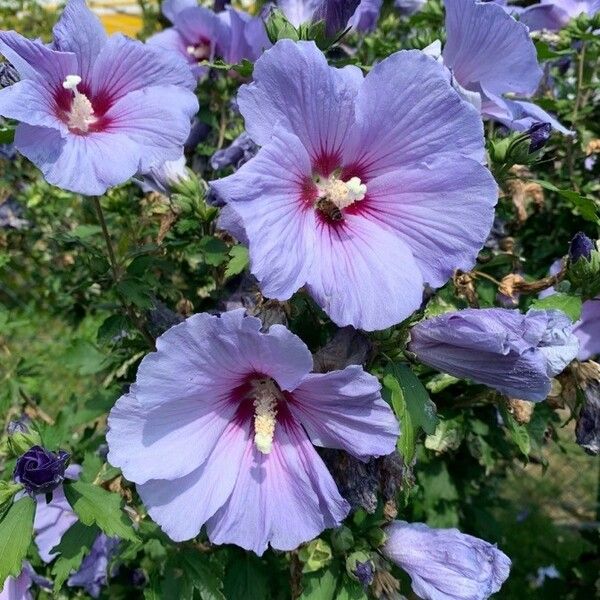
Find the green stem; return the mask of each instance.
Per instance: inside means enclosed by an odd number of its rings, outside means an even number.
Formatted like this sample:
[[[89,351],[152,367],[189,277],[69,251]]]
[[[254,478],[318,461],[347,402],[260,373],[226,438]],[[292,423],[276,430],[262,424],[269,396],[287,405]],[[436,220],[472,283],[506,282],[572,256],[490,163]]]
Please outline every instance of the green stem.
[[[126,299],[118,289],[117,284],[119,283],[121,273],[116,257],[99,197],[93,195],[92,199],[98,220],[100,224],[105,242],[106,247],[116,293],[121,303],[124,310],[129,318],[134,324],[148,345],[150,349],[155,350],[155,342],[143,322],[133,309]]]

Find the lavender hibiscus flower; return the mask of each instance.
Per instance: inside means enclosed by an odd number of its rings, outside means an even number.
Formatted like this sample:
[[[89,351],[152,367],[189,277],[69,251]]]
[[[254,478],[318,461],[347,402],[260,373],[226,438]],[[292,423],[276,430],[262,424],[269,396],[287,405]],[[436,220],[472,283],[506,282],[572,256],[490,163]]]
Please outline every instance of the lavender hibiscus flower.
[[[285,301],[303,285],[336,323],[369,330],[382,329],[402,321],[420,306],[424,281],[437,288],[445,283],[455,269],[471,267],[490,230],[498,189],[489,172],[478,162],[483,156],[482,124],[477,112],[450,87],[443,67],[418,51],[399,51],[375,66],[365,78],[357,67],[331,68],[313,42],[280,41],[256,62],[253,83],[242,87],[237,99],[249,136],[262,147],[257,155],[229,177],[212,182],[213,189],[239,215],[248,238],[252,272],[260,282],[264,295]]]
[[[30,589],[34,583],[47,591],[52,591],[52,583],[47,579],[38,575],[28,562],[24,562],[21,572],[17,577],[10,576],[3,582],[3,586],[0,590],[0,600],[33,600],[33,595]]]
[[[536,92],[543,73],[538,64],[536,50],[526,26],[518,22],[499,5],[493,2],[484,3],[473,0],[445,0],[447,41],[440,56],[444,65],[450,70],[455,87],[488,118],[492,118],[515,130],[524,131],[536,123],[550,123],[553,128],[564,133],[569,133],[556,119],[531,102],[506,98],[505,94],[515,94],[527,99]],[[432,45],[427,51],[435,55],[440,47]]]
[[[199,107],[193,92],[194,80],[184,62],[121,35],[107,37],[99,21],[86,6],[84,0],[70,0],[60,20],[54,28],[54,43],[52,49],[37,41],[31,41],[14,32],[0,32],[0,52],[16,66],[22,80],[0,91],[0,114],[20,121],[15,134],[15,147],[40,168],[48,182],[71,191],[92,195],[103,194],[107,188],[124,182],[137,172],[144,172],[166,161],[178,158],[190,129],[190,120]]]
[[[196,537],[204,524],[209,538],[215,544],[233,543],[262,555],[269,543],[274,549],[291,550],[327,528],[338,526],[348,513],[350,507],[340,495],[333,480],[312,444],[342,449],[361,459],[393,451],[399,427],[388,405],[381,399],[379,381],[357,365],[324,374],[311,374],[312,356],[303,342],[283,326],[274,324],[267,333],[262,333],[260,319],[244,316],[243,308],[216,316],[200,313],[173,327],[157,339],[157,352],[147,356],[140,365],[134,386],[118,400],[109,417],[109,462],[121,468],[125,477],[134,482],[151,516],[175,542]]]
[[[433,529],[422,523],[409,523],[402,521],[394,521],[385,530],[388,538],[383,549],[384,555],[408,573],[411,578],[413,591],[424,600],[484,600],[499,590],[509,574],[511,563],[510,559],[493,545],[481,539],[462,533],[456,529]]]
[[[199,5],[196,0],[164,0],[162,7],[163,14],[173,23],[173,27],[168,28],[147,39],[149,44],[179,55],[188,63],[194,75],[198,78],[204,77],[208,72],[208,67],[201,65],[201,61],[210,60],[219,57],[230,63],[236,63],[244,59],[255,60],[269,44],[263,21],[228,6],[225,11],[218,13]]]
[[[593,16],[600,11],[600,0],[542,0],[541,3],[533,5],[521,10],[520,15],[520,21],[527,25],[531,31],[548,30],[552,31],[561,29],[572,19],[577,17],[582,14]]]
[[[577,356],[578,342],[572,331],[571,320],[559,310],[531,310],[525,315],[516,310],[494,308],[490,309],[467,309],[442,315],[420,322],[411,329],[411,341],[408,348],[424,363],[454,376],[468,378],[493,388],[507,395],[525,400],[540,401],[546,399],[551,387],[551,378],[560,373]]]

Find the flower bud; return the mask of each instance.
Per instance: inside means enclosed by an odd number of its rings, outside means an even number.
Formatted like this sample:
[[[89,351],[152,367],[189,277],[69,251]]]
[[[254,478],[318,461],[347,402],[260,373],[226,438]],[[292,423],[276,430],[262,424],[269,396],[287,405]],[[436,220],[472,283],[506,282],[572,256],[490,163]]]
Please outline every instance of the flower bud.
[[[569,250],[569,258],[572,263],[576,263],[582,258],[588,261],[591,259],[592,252],[594,249],[594,242],[582,232],[578,232],[573,238],[570,243]]]
[[[13,420],[8,424],[7,429],[8,436],[7,443],[10,453],[14,456],[19,456],[34,446],[41,444],[41,439],[38,432],[31,426],[31,421],[25,416],[20,418]]]
[[[529,136],[530,143],[529,144],[529,154],[535,153],[543,147],[549,139],[552,131],[552,127],[550,123],[536,123],[526,132]]]
[[[585,300],[596,297],[600,292],[600,253],[596,248],[594,242],[584,234],[579,231],[571,241],[569,248],[569,264],[566,278],[570,283],[575,291],[579,293]]]
[[[32,495],[41,494],[49,494],[63,482],[66,468],[70,459],[70,454],[62,450],[55,453],[37,445],[32,447],[18,458],[13,475],[15,480],[23,485],[28,493]]]
[[[299,35],[296,29],[285,16],[281,10],[277,9],[272,9],[265,23],[265,26],[268,38],[274,44],[281,39],[291,39],[295,41],[299,41]]]
[[[300,549],[298,555],[300,560],[303,564],[302,572],[308,573],[317,571],[326,566],[331,561],[333,556],[331,548],[327,542],[319,538],[317,538],[304,546]]]
[[[346,570],[350,578],[351,578],[357,581],[366,589],[373,581],[375,569],[375,566],[368,552],[358,551],[349,555],[346,561]]]

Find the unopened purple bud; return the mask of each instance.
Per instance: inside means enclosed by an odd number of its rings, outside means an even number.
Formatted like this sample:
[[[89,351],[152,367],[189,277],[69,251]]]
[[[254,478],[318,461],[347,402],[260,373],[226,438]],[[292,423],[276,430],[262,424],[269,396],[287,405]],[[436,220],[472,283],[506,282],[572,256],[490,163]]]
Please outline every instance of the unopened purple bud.
[[[582,258],[589,261],[591,257],[591,254],[594,249],[594,242],[582,232],[578,232],[573,238],[570,243],[569,250],[569,258],[573,264]]]
[[[31,420],[25,415],[24,415],[16,419],[10,421],[7,426],[7,431],[8,435],[13,435],[16,433],[28,433],[29,431]]]
[[[215,170],[222,169],[231,166],[239,168],[245,163],[256,155],[258,147],[252,140],[248,134],[244,132],[237,137],[227,148],[219,150],[214,154],[210,161],[211,167]]]
[[[70,459],[70,454],[62,450],[55,453],[38,446],[34,446],[18,458],[13,475],[15,480],[23,485],[27,492],[33,495],[40,494],[49,494],[63,483],[66,468]]]
[[[313,22],[324,21],[326,33],[327,37],[333,37],[344,30],[347,26],[348,21],[352,17],[361,1],[359,0],[323,0],[316,9],[312,19]]]
[[[370,586],[373,581],[374,575],[374,571],[373,564],[370,560],[365,562],[357,562],[354,571],[355,576],[364,588]]]
[[[552,131],[552,127],[550,123],[535,123],[527,132],[530,138],[529,155],[541,149],[549,139]]]

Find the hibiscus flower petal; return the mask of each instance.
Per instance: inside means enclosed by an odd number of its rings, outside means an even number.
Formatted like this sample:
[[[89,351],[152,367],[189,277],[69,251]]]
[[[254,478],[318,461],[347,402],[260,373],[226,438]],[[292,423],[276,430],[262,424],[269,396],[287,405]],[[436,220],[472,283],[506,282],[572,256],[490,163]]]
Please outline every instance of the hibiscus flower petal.
[[[150,515],[174,541],[188,540],[198,535],[202,527],[228,499],[231,494],[240,470],[244,466],[242,458],[250,439],[249,421],[244,425],[233,422],[224,430],[210,456],[204,465],[185,476],[174,480],[152,480],[137,486],[139,494],[147,508]]]
[[[352,325],[357,328],[368,330],[384,329],[404,320],[419,307],[422,301],[422,276],[410,250],[406,244],[391,232],[361,215],[348,214],[340,225],[321,222],[318,227],[315,246],[315,259],[307,284],[308,290],[318,303],[338,326]]]
[[[304,427],[313,443],[320,446],[345,450],[357,458],[366,459],[371,456],[387,455],[394,450],[399,430],[397,422],[388,404],[382,399],[380,391],[381,387],[377,379],[363,370],[361,366],[351,365],[340,371],[335,371],[323,374],[310,374],[293,392],[293,400],[290,404],[290,410],[294,416]]]
[[[260,454],[251,439],[247,441],[236,482],[228,501],[207,521],[207,534],[213,543],[233,543],[261,555],[269,544],[277,550],[292,550],[304,542],[314,538],[325,529],[338,526],[349,512],[349,506],[339,493],[331,476],[302,429],[294,422],[291,416],[276,426],[273,447],[269,454]]]
[[[458,156],[452,159],[436,160],[408,165],[403,169],[387,173],[369,182],[368,186],[369,194],[365,208],[369,219],[378,222],[398,234],[411,250],[423,276],[424,281],[433,287],[440,287],[450,278],[455,269],[467,270],[471,268],[491,229],[498,192],[498,187],[488,170],[475,161]]]

